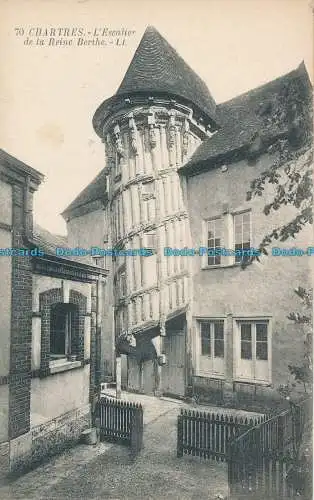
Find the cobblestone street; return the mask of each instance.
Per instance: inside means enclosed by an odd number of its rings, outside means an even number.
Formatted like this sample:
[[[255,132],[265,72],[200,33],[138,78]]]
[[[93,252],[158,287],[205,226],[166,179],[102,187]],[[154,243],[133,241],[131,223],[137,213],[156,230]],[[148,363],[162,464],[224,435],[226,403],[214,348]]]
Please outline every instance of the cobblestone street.
[[[0,498],[4,500],[15,499],[89,499],[103,498],[114,499],[158,499],[162,498],[177,499],[214,499],[219,494],[226,498],[227,492],[227,468],[225,463],[201,460],[196,457],[184,457],[179,460],[176,456],[176,420],[181,407],[188,407],[185,403],[169,400],[123,393],[123,398],[142,402],[144,406],[144,449],[135,462],[131,461],[128,449],[122,446],[104,443],[95,446],[79,445],[9,484],[0,488]],[[202,410],[216,411],[217,408],[202,408]]]

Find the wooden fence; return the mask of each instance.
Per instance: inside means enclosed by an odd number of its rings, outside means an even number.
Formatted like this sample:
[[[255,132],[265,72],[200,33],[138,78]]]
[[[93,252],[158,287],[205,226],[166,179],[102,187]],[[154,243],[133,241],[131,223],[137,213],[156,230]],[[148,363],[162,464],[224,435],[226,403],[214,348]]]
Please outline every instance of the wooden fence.
[[[289,470],[293,462],[292,456],[288,454],[282,456],[274,457],[257,455],[258,458],[251,462],[245,460],[241,462],[234,462],[228,461],[228,481],[231,500],[251,500],[255,499],[280,500],[296,498],[296,493],[291,483],[289,483],[288,476]]]
[[[228,479],[231,498],[238,499],[265,498],[275,500],[289,498],[294,498],[296,493],[289,481],[289,469],[296,460],[296,455],[302,436],[305,424],[311,420],[311,402],[307,401],[293,406],[280,414],[264,420],[237,436],[229,443],[228,462]]]
[[[177,423],[177,456],[181,457],[185,454],[201,457],[207,459],[213,458],[219,461],[223,461],[227,458],[228,452],[228,445],[230,441],[250,427],[256,425],[262,421],[264,417],[254,419],[240,418],[219,414],[213,414],[200,412],[181,410]]]
[[[141,405],[136,403],[106,398],[101,398],[99,402],[100,434],[100,438],[106,440],[116,442],[130,446],[131,450],[131,455],[135,457],[142,450],[143,438],[143,409]]]

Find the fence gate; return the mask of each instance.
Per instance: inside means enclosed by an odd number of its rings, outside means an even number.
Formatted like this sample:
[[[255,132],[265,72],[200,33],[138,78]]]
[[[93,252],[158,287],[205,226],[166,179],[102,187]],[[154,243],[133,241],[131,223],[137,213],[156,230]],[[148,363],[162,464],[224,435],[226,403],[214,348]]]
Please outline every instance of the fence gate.
[[[296,498],[296,487],[290,479],[289,469],[296,464],[298,454],[297,450],[300,446],[305,424],[310,425],[312,412],[312,400],[306,400],[277,415],[267,419],[252,427],[236,438],[229,445],[228,468],[228,480],[231,498],[235,500],[242,499],[259,499],[280,500],[292,498]]]
[[[131,402],[106,398],[101,398],[99,402],[100,434],[101,439],[126,445],[130,447],[131,451],[131,455],[135,457],[142,450],[143,438],[143,409],[141,405]]]

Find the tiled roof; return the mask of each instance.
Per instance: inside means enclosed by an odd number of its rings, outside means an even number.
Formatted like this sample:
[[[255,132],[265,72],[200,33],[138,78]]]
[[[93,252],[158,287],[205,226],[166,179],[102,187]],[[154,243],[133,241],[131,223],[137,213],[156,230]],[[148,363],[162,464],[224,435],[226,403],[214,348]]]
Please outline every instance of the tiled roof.
[[[166,41],[154,27],[149,26],[146,30],[120,86],[117,92],[118,95],[137,91],[158,92],[162,92],[171,93],[185,98],[194,103],[210,116],[214,116],[216,105],[205,83],[178,54],[174,48]]]
[[[31,243],[44,252],[46,257],[51,261],[55,261],[62,262],[68,266],[74,267],[90,274],[97,275],[101,274],[105,276],[108,272],[101,267],[93,265],[90,265],[90,257],[83,257],[79,258],[74,255],[60,256],[56,255],[56,248],[69,248],[67,237],[51,233],[51,232],[43,228],[39,224],[34,224],[33,233],[33,237]],[[49,276],[49,271],[47,271]]]
[[[63,211],[61,215],[66,219],[72,214],[80,208],[82,208],[88,204],[95,201],[100,200],[105,200],[107,195],[106,190],[106,183],[107,171],[105,167],[81,192],[67,208]]]
[[[47,254],[51,255],[55,255],[55,251],[57,247],[67,247],[67,238],[68,237],[54,234],[43,228],[39,224],[34,224],[32,241],[37,247],[41,249]]]
[[[180,97],[189,102],[195,105],[200,112],[215,121],[215,116],[216,104],[205,83],[184,60],[180,57],[176,51],[160,34],[154,27],[149,26],[146,30],[136,51],[127,71],[117,92],[112,98],[108,99],[99,107],[94,116],[93,122],[96,130],[100,116],[121,96],[128,96],[131,94],[159,94],[176,97]]]
[[[31,176],[38,184],[44,180],[44,176],[42,173],[19,160],[2,149],[0,149],[0,162],[3,166],[16,169],[21,173]]]
[[[287,122],[283,120],[272,120],[273,115],[278,112],[278,99],[282,97],[289,84],[294,82],[301,96],[304,91],[308,96],[311,91],[311,86],[304,62],[298,68],[285,75],[236,97],[217,106],[217,115],[222,126],[212,137],[205,140],[197,149],[189,161],[180,169],[181,173],[190,174],[207,167],[216,161],[226,159],[236,152],[248,146],[257,134],[265,133],[265,116],[269,119],[271,126],[267,128],[268,139],[276,136],[287,131]]]

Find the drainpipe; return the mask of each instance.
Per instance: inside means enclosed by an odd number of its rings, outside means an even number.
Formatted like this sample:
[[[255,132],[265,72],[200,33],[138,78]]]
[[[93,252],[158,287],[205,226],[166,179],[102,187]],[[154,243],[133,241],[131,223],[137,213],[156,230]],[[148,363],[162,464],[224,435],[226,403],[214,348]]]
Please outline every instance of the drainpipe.
[[[121,356],[120,354],[116,352],[116,362],[115,366],[116,370],[116,398],[119,399],[121,398]]]
[[[116,398],[119,399],[121,398],[121,376],[122,378],[121,371],[121,355],[117,346],[117,340],[115,326],[116,325],[115,318],[116,312],[116,308],[117,307],[113,306],[113,326],[114,338],[115,352],[114,350],[115,358],[114,360],[115,364],[115,371],[116,393]]]
[[[98,275],[97,286],[97,293],[96,316],[96,345],[95,380],[95,386],[99,387],[101,379],[101,361],[102,357],[101,354],[102,344],[101,340],[102,330],[102,303],[103,305],[102,283],[103,283],[101,275]]]
[[[30,191],[30,176],[27,176],[23,191],[23,239],[28,246],[32,244],[32,235],[33,229],[32,214],[33,210],[32,207]]]

